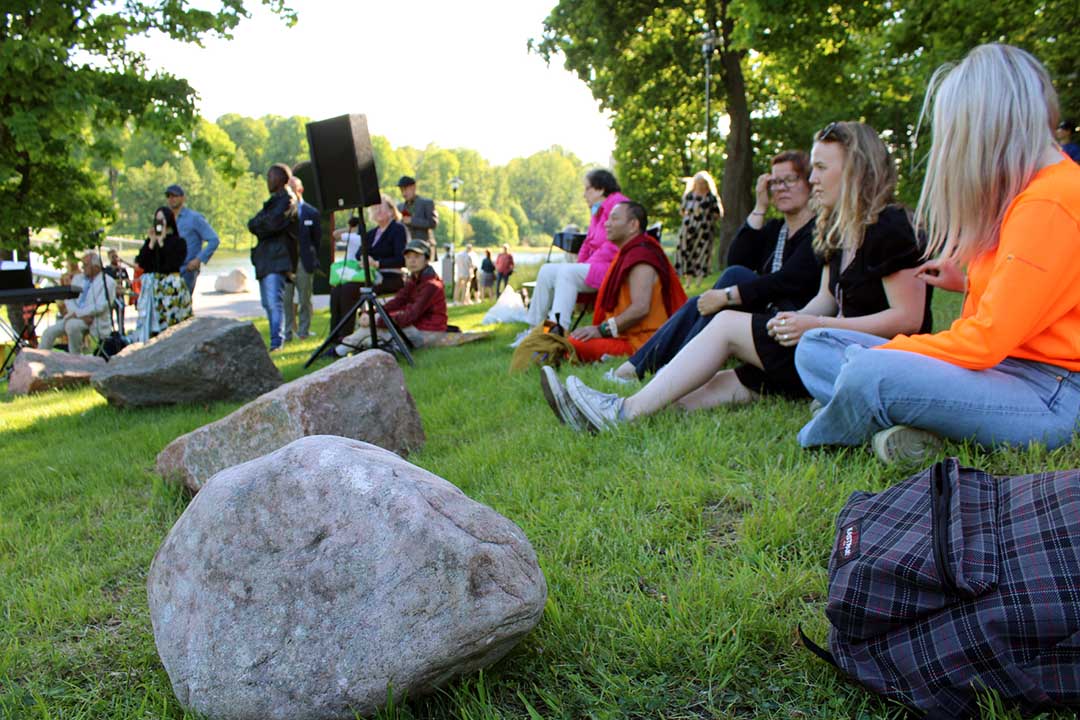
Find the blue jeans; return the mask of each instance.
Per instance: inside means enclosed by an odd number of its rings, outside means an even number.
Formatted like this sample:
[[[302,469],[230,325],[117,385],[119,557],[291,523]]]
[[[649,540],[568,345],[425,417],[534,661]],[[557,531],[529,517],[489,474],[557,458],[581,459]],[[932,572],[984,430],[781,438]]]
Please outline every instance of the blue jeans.
[[[286,279],[283,273],[270,273],[259,280],[260,293],[262,306],[266,312],[269,322],[270,344],[270,350],[275,350],[283,344],[284,320],[284,288],[286,284]]]
[[[920,354],[901,351],[868,349],[886,342],[883,338],[858,332],[832,329],[808,330],[796,347],[796,366],[807,389],[824,407],[797,435],[803,447],[826,445],[858,445],[880,430],[899,424],[920,428],[953,440],[973,439],[982,446],[1008,445],[1023,446],[1035,440],[1052,449],[1070,442],[1080,416],[1080,375],[1049,364],[1009,358],[989,370],[970,370]]]
[[[193,271],[187,270],[185,266],[180,272],[182,278],[187,285],[190,293],[194,296],[194,288],[200,271]]]
[[[709,323],[715,315],[702,316],[697,310],[697,296],[691,298],[655,332],[652,337],[628,360],[635,368],[639,378],[643,378],[647,372],[656,372],[671,361],[679,351]],[[758,275],[754,271],[742,266],[730,266],[722,274],[712,289],[720,289],[755,279]]]

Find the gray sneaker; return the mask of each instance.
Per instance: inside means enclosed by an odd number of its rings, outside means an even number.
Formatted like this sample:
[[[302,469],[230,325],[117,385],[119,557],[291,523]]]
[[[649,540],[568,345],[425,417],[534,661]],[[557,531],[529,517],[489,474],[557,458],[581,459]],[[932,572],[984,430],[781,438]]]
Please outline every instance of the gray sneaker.
[[[933,433],[903,425],[897,425],[875,433],[872,442],[875,455],[885,463],[906,462],[914,463],[923,462],[935,454],[943,445],[942,439]]]
[[[559,420],[576,431],[583,431],[587,429],[587,422],[570,399],[559,380],[555,370],[550,366],[541,366],[541,386],[545,399]]]
[[[620,395],[599,392],[587,386],[575,376],[569,376],[566,383],[566,390],[572,402],[584,417],[590,431],[595,433],[604,430],[611,430],[626,421],[620,416],[624,400]]]

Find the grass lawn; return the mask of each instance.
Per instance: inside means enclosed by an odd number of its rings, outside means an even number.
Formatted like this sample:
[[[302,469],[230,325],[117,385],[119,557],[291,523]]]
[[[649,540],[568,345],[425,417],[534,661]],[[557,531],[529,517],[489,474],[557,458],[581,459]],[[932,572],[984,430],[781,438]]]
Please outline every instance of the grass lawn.
[[[797,644],[796,624],[821,641],[827,635],[823,604],[834,516],[851,491],[884,489],[912,470],[882,466],[866,448],[809,452],[799,449],[794,434],[808,417],[808,405],[770,398],[748,407],[685,415],[667,411],[612,435],[577,435],[557,423],[540,394],[537,373],[507,374],[515,327],[503,326],[492,339],[457,348],[420,351],[416,367],[403,369],[427,431],[428,445],[409,458],[520,524],[537,551],[550,593],[542,623],[508,657],[487,672],[455,682],[433,696],[409,702],[383,713],[393,718],[899,718],[903,712],[847,682]],[[155,551],[189,499],[154,475],[154,456],[173,438],[235,410],[235,403],[136,411],[111,409],[94,391],[87,389],[0,400],[0,718],[184,718],[154,649],[145,593],[146,573]],[[995,473],[1013,473],[1080,466],[1080,449],[985,453],[960,444],[949,452]],[[302,364],[318,344],[313,338],[274,358],[288,380],[303,375]],[[477,326],[488,304],[451,309],[451,321],[468,330]],[[958,309],[958,298],[938,294],[936,306],[938,328]],[[599,383],[604,367],[577,370],[585,380]],[[985,717],[1013,717],[989,701]],[[325,333],[328,317],[321,313],[315,330]]]

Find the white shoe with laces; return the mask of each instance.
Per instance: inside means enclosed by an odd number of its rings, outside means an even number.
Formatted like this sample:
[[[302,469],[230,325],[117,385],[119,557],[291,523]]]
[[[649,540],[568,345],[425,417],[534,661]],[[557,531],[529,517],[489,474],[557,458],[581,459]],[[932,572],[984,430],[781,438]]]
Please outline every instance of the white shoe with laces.
[[[541,386],[545,399],[560,422],[579,432],[586,430],[588,426],[587,422],[570,399],[560,381],[554,369],[550,366],[541,366]]]
[[[626,422],[622,415],[622,408],[625,400],[619,395],[601,392],[588,387],[579,379],[575,376],[569,376],[566,382],[566,391],[573,403],[587,421],[588,428],[591,432],[595,433],[605,430],[611,430]]]

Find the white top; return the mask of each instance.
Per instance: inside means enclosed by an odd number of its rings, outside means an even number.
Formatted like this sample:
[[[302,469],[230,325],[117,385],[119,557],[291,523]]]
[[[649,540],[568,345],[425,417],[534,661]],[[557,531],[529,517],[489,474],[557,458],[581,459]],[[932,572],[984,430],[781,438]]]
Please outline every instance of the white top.
[[[359,253],[362,241],[362,236],[351,232],[347,232],[341,236],[343,240],[345,240],[347,244],[345,260],[354,260],[358,259],[358,253]]]

